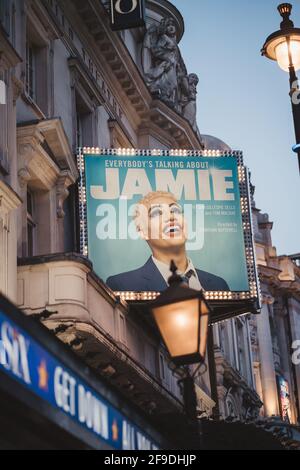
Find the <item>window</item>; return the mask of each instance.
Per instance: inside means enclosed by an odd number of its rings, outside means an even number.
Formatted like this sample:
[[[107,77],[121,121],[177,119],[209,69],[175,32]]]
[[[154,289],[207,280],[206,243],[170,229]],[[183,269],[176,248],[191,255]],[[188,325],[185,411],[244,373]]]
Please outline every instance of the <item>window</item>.
[[[49,116],[51,105],[51,95],[49,87],[51,83],[51,69],[52,65],[50,59],[49,44],[46,37],[41,35],[41,33],[28,20],[27,27],[26,49],[25,68],[25,92],[28,99],[35,109],[35,110],[40,116],[41,112],[46,116]]]
[[[146,341],[145,344],[145,366],[150,373],[154,376],[158,378],[160,378],[160,374],[158,366],[158,358],[157,349],[156,345],[155,345],[148,341]]]
[[[84,101],[79,94],[76,93],[76,148],[87,146],[91,146],[94,140],[93,137],[93,114],[86,103]]]
[[[78,112],[77,111],[76,118],[76,147],[78,148],[83,146],[83,115]]]
[[[34,221],[34,197],[30,190],[28,190],[27,193],[27,256],[30,257],[34,255],[34,241],[35,229],[36,225]]]
[[[0,21],[4,29],[8,36],[10,35],[10,14],[11,0],[1,0],[0,3]]]
[[[14,47],[16,46],[16,8],[15,4],[12,5],[11,20],[11,40]]]
[[[163,355],[160,352],[159,354],[159,362],[160,376],[162,381],[165,382],[166,378],[165,367],[165,363]]]
[[[77,189],[76,185],[73,185],[68,188],[69,195],[64,202],[64,209],[65,214],[64,221],[64,243],[65,251],[70,252],[79,250],[79,245],[78,247],[80,237],[78,231],[79,224],[78,221],[78,204]]]
[[[0,124],[1,122],[0,131],[0,173],[7,174],[9,170],[8,161],[8,121],[9,117],[8,110],[8,106],[6,102],[7,84],[7,76],[8,72],[0,72],[1,88],[1,94],[4,95],[0,97]]]
[[[36,99],[36,54],[35,47],[31,44],[27,42],[26,47],[26,92],[31,99],[35,101]]]

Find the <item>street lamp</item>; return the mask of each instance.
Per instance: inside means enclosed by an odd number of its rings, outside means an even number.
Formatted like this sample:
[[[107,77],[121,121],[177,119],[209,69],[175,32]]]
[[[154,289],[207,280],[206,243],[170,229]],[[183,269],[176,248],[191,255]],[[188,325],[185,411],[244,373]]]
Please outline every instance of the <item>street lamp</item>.
[[[151,310],[158,328],[171,357],[172,362],[178,367],[185,366],[181,368],[181,377],[178,383],[183,389],[183,395],[185,411],[193,432],[195,448],[202,448],[202,432],[201,423],[198,419],[197,406],[197,400],[195,388],[194,378],[205,358],[210,308],[207,303],[202,292],[190,288],[177,273],[177,267],[172,260],[170,267],[172,274],[168,281],[170,286],[151,304]],[[199,363],[199,365],[192,375],[189,365]]]
[[[267,39],[261,51],[262,55],[272,60],[276,60],[280,68],[289,73],[290,81],[290,95],[291,99],[296,139],[296,145],[292,148],[298,154],[299,172],[300,170],[300,101],[299,97],[300,91],[296,71],[300,69],[300,28],[295,28],[293,22],[290,18],[292,9],[292,5],[288,3],[283,3],[278,6],[278,10],[283,20],[280,25],[280,30],[270,35]]]

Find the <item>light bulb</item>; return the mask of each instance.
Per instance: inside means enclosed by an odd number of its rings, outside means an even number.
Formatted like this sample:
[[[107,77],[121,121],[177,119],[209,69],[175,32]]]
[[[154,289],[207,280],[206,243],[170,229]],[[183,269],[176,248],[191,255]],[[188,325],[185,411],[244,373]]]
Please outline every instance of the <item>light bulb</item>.
[[[289,73],[289,67],[290,63],[289,56],[289,47],[290,49],[291,57],[292,61],[292,65],[294,66],[295,71],[300,70],[300,41],[295,40],[290,40],[289,46],[287,41],[282,42],[275,48],[277,62],[280,68]]]

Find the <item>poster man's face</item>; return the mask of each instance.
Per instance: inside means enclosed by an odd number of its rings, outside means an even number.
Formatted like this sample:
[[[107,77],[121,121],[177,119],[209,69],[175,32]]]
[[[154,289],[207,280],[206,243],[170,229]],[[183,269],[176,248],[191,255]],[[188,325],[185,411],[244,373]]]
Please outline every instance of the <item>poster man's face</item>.
[[[172,195],[159,195],[156,197],[152,198],[149,203],[140,205],[138,227],[141,237],[146,240],[151,248],[161,249],[165,249],[169,247],[179,247],[185,244],[187,239],[187,225],[183,215],[183,211],[181,207]]]

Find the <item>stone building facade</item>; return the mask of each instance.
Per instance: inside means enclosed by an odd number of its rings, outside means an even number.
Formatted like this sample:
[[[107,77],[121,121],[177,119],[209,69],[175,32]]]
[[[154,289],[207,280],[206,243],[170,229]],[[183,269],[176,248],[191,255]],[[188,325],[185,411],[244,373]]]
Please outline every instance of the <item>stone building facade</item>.
[[[287,256],[278,256],[275,248],[272,244],[271,230],[273,225],[267,214],[262,214],[253,202],[253,215],[257,258],[262,294],[262,310],[259,316],[250,318],[250,331],[253,355],[255,385],[263,401],[263,406],[261,410],[261,416],[281,416],[286,423],[299,424],[299,363],[297,353],[299,334],[300,283],[299,254]],[[282,382],[286,385],[289,398],[284,404],[280,398],[279,390]]]
[[[29,315],[37,317],[63,341],[132,402],[165,426],[170,415],[183,414],[182,396],[177,381],[170,368],[166,351],[150,326],[110,293],[101,279],[96,276],[89,261],[78,254],[79,241],[76,220],[76,148],[83,146],[107,148],[210,149],[228,150],[228,146],[215,137],[201,135],[195,119],[196,111],[197,76],[186,69],[178,44],[184,32],[184,21],[179,11],[168,0],[147,0],[146,5],[147,27],[115,33],[111,31],[108,14],[109,2],[94,0],[2,0],[0,14],[0,80],[6,84],[6,104],[0,104],[0,290]],[[300,372],[291,366],[288,349],[291,339],[300,335],[299,310],[299,266],[290,257],[277,257],[270,240],[271,223],[253,206],[255,237],[263,295],[262,315],[256,317],[247,315],[214,326],[208,357],[208,370],[197,379],[196,386],[200,416],[247,419],[279,414],[276,374],[283,374],[289,382],[291,393],[291,422],[296,422],[299,409]],[[166,78],[166,47],[170,47],[179,75],[173,72]],[[172,84],[171,90],[165,87],[166,80]]]

